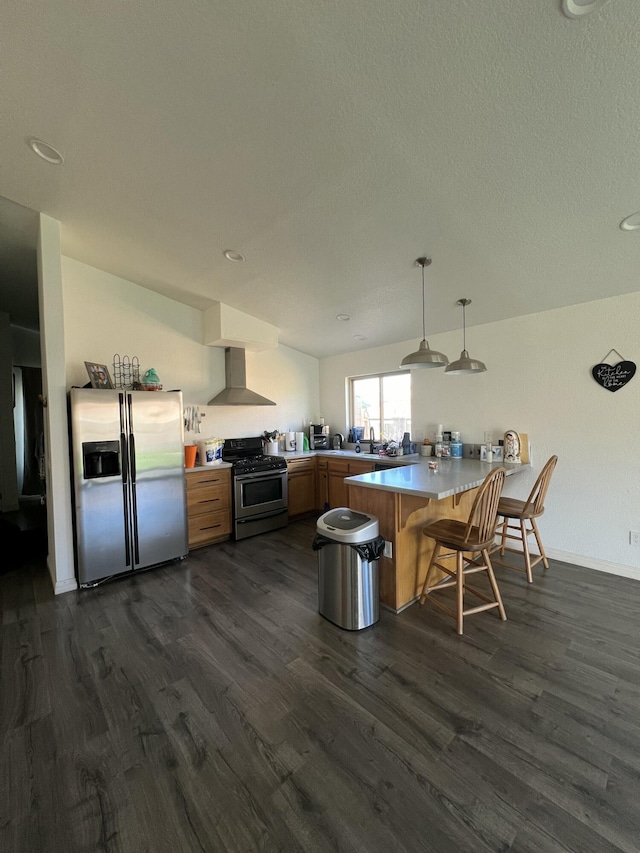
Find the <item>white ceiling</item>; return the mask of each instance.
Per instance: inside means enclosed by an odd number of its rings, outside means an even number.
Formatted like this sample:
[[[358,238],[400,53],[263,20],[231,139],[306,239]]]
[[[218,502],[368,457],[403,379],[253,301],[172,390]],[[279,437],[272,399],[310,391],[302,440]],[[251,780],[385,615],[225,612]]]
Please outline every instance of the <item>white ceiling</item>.
[[[3,0],[1,18],[0,195],[61,220],[63,253],[201,309],[216,299],[280,327],[280,343],[320,357],[422,336],[419,255],[433,256],[427,272],[427,334],[460,327],[459,297],[471,297],[468,326],[638,290],[640,235],[620,231],[619,220],[640,208],[638,129],[640,125],[640,2],[612,0],[593,13],[570,21],[561,12],[561,0],[348,0],[256,0],[96,2]],[[62,150],[66,164],[56,168],[35,157],[26,143],[33,136]],[[247,262],[233,265],[222,257],[228,247],[244,253]],[[338,312],[352,315],[349,323],[336,322]]]

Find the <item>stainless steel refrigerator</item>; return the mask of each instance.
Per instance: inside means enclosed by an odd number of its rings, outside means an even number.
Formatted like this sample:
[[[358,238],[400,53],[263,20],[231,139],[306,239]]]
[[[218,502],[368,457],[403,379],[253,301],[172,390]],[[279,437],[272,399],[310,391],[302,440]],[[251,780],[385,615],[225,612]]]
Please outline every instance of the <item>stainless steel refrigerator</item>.
[[[157,392],[86,389],[72,389],[69,393],[69,403],[75,520],[74,529],[77,575],[80,586],[90,586],[102,579],[184,557],[188,552],[188,545],[184,469],[182,393],[178,391]]]

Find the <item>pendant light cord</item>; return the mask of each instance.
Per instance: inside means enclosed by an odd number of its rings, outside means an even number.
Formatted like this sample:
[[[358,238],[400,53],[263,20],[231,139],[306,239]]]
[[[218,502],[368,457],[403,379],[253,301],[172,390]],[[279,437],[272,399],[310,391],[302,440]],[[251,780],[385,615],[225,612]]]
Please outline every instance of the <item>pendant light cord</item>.
[[[465,312],[466,310],[466,306],[464,303],[462,307],[463,309],[463,350],[466,351],[466,316]]]
[[[425,315],[425,289],[424,272],[424,268],[425,264],[423,262],[422,267],[422,310],[423,340],[426,340]]]

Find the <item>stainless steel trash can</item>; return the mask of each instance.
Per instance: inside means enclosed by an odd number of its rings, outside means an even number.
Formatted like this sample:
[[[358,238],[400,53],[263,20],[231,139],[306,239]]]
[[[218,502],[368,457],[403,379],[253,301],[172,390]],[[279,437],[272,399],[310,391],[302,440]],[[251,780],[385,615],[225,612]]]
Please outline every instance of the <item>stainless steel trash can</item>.
[[[337,508],[324,513],[318,520],[314,547],[318,552],[318,585],[319,613],[333,623],[346,630],[360,630],[377,622],[379,618],[379,598],[378,559],[384,548],[384,540],[379,535],[378,518],[346,508]]]

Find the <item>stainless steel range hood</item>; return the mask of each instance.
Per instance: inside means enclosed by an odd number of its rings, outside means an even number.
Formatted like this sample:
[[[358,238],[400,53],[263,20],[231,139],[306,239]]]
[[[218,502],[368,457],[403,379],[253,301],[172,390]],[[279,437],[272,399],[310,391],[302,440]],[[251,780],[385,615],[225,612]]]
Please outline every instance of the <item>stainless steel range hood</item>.
[[[209,401],[208,406],[228,406],[239,405],[259,406],[276,405],[276,403],[252,391],[246,387],[246,368],[245,349],[238,347],[225,347],[225,387],[222,391]]]

